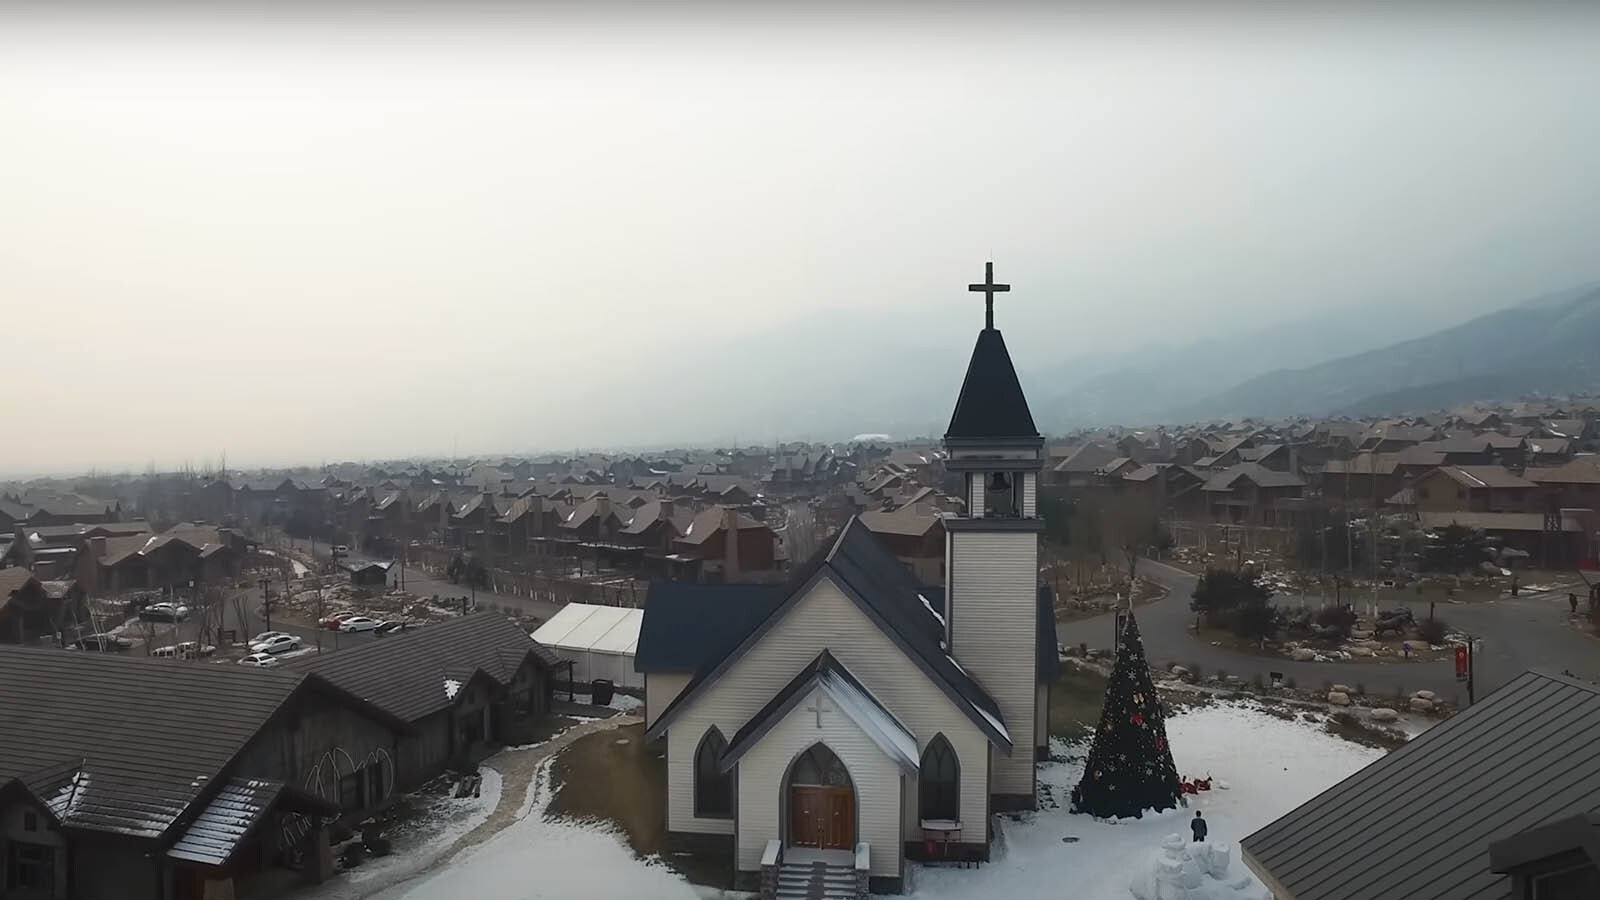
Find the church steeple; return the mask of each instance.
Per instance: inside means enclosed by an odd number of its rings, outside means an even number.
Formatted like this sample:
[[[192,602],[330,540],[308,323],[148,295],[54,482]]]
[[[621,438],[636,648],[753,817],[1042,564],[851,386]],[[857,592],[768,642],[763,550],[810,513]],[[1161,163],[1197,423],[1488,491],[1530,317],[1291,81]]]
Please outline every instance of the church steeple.
[[[986,282],[968,287],[986,297],[986,326],[979,334],[944,441],[948,454],[945,468],[964,477],[965,513],[944,518],[947,535],[945,622],[947,651],[994,695],[1009,728],[1029,734],[1037,748],[1045,716],[1039,714],[1041,693],[1036,651],[1039,630],[1038,539],[1044,523],[1038,513],[1037,488],[1044,461],[1044,441],[1035,424],[1001,333],[993,324],[993,295],[1010,289],[994,282],[992,262],[986,266]],[[1035,795],[1034,754],[1023,751],[992,759],[991,805],[995,810],[1033,807]]]
[[[945,435],[946,439],[1001,439],[1036,438],[1040,436],[1033,420],[1002,335],[993,322],[993,294],[1010,291],[1010,285],[994,283],[993,262],[986,265],[986,282],[967,286],[969,291],[985,293],[986,303],[986,326],[979,334],[953,414]]]

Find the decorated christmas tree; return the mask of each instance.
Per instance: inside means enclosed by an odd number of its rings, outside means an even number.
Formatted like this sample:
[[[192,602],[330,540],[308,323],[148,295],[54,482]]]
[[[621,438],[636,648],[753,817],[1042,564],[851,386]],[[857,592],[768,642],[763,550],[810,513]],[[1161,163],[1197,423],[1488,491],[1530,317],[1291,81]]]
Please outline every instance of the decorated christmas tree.
[[[1071,810],[1102,818],[1141,817],[1144,810],[1160,811],[1176,807],[1180,797],[1180,782],[1166,737],[1164,722],[1136,623],[1130,609],[1122,634],[1115,664],[1106,689],[1102,713],[1080,784],[1072,792]]]

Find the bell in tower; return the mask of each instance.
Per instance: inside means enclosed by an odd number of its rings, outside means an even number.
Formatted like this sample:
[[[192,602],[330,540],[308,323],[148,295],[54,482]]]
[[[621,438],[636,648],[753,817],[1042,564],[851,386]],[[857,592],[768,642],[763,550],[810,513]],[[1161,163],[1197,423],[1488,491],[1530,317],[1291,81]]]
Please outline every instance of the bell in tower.
[[[1004,472],[994,472],[989,477],[985,493],[985,516],[991,518],[1015,518],[1018,514],[1019,505],[1016,495],[1014,478]]]

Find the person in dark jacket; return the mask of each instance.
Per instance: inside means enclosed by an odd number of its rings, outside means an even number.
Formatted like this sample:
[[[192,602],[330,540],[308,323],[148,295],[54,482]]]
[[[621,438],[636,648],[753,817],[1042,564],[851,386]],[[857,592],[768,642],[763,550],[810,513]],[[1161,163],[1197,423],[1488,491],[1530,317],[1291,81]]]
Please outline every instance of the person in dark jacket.
[[[1203,842],[1206,838],[1208,828],[1208,824],[1203,818],[1201,810],[1196,810],[1194,819],[1191,822],[1191,829],[1194,842]]]

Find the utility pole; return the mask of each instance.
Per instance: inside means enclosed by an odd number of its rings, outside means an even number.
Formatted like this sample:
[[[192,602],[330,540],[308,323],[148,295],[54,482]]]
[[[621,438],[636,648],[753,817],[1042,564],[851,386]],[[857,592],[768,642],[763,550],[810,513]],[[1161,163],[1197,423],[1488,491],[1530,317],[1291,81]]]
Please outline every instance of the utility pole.
[[[270,608],[270,589],[271,579],[265,577],[258,580],[263,592],[263,605],[265,622],[267,631],[271,631]]]

